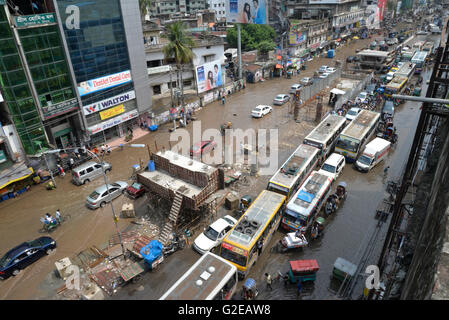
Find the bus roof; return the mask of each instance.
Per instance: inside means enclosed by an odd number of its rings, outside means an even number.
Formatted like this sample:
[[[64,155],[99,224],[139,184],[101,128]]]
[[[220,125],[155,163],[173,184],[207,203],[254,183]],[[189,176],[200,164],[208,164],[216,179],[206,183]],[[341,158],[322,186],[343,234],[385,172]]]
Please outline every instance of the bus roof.
[[[269,181],[271,183],[286,187],[291,188],[296,180],[295,178],[299,176],[310,161],[319,151],[319,149],[305,144],[301,144]]]
[[[390,54],[390,52],[384,51],[374,50],[366,49],[361,51],[356,55],[365,56],[369,56],[384,57],[388,57]]]
[[[386,88],[394,88],[394,89],[398,88],[402,86],[404,82],[405,82],[409,79],[406,76],[398,75],[395,74],[395,75],[392,80],[388,83],[387,82]]]
[[[428,54],[428,52],[426,51],[419,51],[417,52],[416,52],[412,59],[412,61],[424,61],[426,58]]]
[[[325,189],[332,182],[333,178],[329,175],[320,172],[314,171],[292,198],[287,205],[287,209],[294,212],[298,213],[304,216],[308,216],[312,210],[308,210],[313,208],[320,198],[315,197],[320,191]]]
[[[362,110],[350,124],[341,132],[341,136],[346,136],[357,139],[364,136],[371,127],[372,123],[376,122],[379,117],[380,117],[380,113],[368,110]]]
[[[209,300],[213,299],[227,281],[237,272],[237,268],[232,264],[226,260],[212,253],[207,252],[158,300]]]
[[[323,143],[327,141],[335,132],[334,131],[342,125],[346,123],[346,118],[342,116],[330,114],[316,127],[306,136],[304,140],[311,140],[316,142]]]
[[[395,77],[402,75],[408,77],[413,72],[416,65],[413,63],[404,63],[395,73]]]
[[[287,197],[278,193],[266,190],[263,190],[247,210],[224,240],[249,248],[254,240],[258,238],[259,235],[270,220],[271,216],[282,206]],[[244,227],[241,232],[235,229],[240,229],[239,227],[243,226],[244,220],[250,222],[249,226]],[[250,223],[255,221],[254,226]],[[250,229],[251,233],[247,230]]]

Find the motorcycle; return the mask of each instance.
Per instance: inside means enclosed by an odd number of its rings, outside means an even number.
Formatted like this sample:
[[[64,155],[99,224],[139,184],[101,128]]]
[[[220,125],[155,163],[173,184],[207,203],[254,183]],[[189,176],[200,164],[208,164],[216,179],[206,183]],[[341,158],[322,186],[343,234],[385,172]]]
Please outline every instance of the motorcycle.
[[[183,237],[181,238],[178,237],[176,233],[173,233],[173,238],[171,242],[171,243],[166,246],[164,246],[162,251],[164,256],[167,256],[179,250],[182,250],[185,246],[185,240]]]
[[[338,209],[338,197],[334,194],[332,194],[327,198],[324,210],[325,214],[328,216],[333,213],[335,213]]]

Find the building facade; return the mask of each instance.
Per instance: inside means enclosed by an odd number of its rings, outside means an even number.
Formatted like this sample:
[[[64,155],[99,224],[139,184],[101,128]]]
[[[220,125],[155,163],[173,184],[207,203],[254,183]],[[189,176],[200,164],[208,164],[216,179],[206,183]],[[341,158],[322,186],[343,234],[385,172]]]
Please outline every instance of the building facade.
[[[187,14],[194,13],[197,11],[207,9],[208,4],[207,0],[155,0],[151,5],[150,10],[151,16],[155,16],[163,14],[185,13]]]
[[[216,13],[216,17],[217,21],[222,21],[226,20],[226,5],[225,0],[208,0],[210,10],[214,10]]]

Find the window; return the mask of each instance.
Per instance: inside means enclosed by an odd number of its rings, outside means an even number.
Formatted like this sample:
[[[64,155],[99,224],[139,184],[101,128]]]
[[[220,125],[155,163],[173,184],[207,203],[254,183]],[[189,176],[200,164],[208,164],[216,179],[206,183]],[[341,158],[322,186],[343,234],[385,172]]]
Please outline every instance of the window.
[[[152,87],[153,91],[153,93],[154,95],[161,94],[161,85],[156,85]]]
[[[93,172],[94,168],[92,167],[90,167],[86,169],[86,172],[89,173]]]
[[[215,54],[211,54],[213,55],[207,55],[203,56],[204,62],[210,62],[215,60],[214,57],[215,59]]]

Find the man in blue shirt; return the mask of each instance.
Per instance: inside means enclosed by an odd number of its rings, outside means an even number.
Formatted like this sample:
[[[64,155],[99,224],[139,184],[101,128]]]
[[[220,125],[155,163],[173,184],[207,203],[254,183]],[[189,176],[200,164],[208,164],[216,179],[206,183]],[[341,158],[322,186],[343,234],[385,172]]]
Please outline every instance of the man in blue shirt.
[[[216,86],[217,87],[221,86],[223,84],[222,82],[222,78],[221,67],[220,69],[216,63],[214,66],[214,78]]]
[[[256,15],[254,16],[253,17],[254,24],[266,24],[266,19],[265,8],[264,6],[260,6],[259,8],[259,0],[253,0],[253,2],[254,10],[256,11]]]

